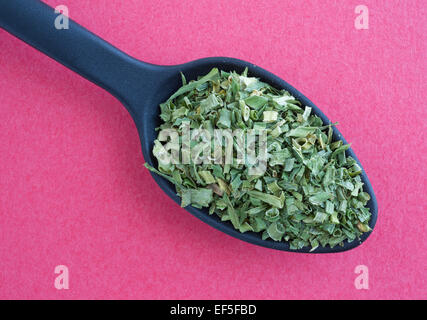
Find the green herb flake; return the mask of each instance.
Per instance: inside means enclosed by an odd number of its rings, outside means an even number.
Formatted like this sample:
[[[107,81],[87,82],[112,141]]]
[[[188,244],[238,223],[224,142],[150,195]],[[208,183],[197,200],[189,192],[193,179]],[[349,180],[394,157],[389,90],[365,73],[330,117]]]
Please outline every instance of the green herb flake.
[[[190,158],[190,162],[167,162],[167,154],[177,149],[179,145],[160,136],[154,143],[153,154],[159,164],[155,167],[145,164],[148,169],[173,183],[184,207],[191,205],[197,208],[207,208],[209,214],[215,214],[241,232],[259,232],[261,238],[289,242],[291,250],[309,247],[312,251],[319,247],[342,245],[344,241],[353,241],[366,232],[370,232],[369,222],[371,214],[367,205],[370,198],[360,177],[362,170],[355,160],[345,154],[350,147],[339,140],[333,142],[332,127],[337,124],[324,124],[311,108],[304,105],[285,90],[278,90],[254,77],[248,76],[248,69],[241,73],[220,71],[216,67],[206,75],[189,82],[182,73],[182,86],[165,102],[160,105],[160,117],[163,122],[157,130],[171,129],[176,131],[182,146],[179,155],[181,160]],[[258,163],[253,155],[238,156],[243,149],[238,142],[250,130],[259,134],[266,131],[266,162],[264,170],[253,170]],[[186,129],[204,130],[212,136],[206,139],[207,145],[194,153],[196,142],[191,140]],[[230,135],[217,136],[216,129],[228,130]],[[256,151],[261,147],[260,139],[245,144],[254,144]],[[224,164],[224,159],[228,156],[232,163]],[[212,146],[208,143],[210,139],[214,142]],[[238,134],[234,134],[235,130],[240,130]]]

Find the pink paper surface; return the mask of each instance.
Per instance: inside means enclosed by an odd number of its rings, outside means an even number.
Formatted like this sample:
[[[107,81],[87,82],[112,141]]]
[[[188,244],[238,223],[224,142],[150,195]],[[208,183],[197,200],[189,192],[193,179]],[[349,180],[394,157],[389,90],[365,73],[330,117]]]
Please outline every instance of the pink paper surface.
[[[422,0],[306,1],[192,1],[48,0],[49,5],[67,4],[71,18],[136,58],[156,64],[176,64],[207,56],[230,56],[250,61],[278,75],[296,87],[324,111],[332,121],[339,121],[339,128],[361,160],[375,190],[379,206],[379,219],[375,230],[367,242],[352,251],[330,255],[314,255],[280,252],[251,245],[228,236],[203,223],[182,209],[164,194],[144,168],[137,131],[128,113],[114,97],[1,30],[0,38],[0,298],[49,299],[337,299],[377,299],[426,298],[426,140],[426,4]],[[355,30],[355,7],[361,3],[369,8],[369,30]],[[57,290],[54,286],[56,265],[66,265],[69,270],[69,290]],[[354,283],[358,264],[369,268],[369,290],[356,290]]]

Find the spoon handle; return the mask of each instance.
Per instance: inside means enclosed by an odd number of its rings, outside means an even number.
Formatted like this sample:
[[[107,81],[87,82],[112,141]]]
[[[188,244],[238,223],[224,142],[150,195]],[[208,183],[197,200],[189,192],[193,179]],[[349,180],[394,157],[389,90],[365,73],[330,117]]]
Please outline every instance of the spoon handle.
[[[141,96],[141,91],[149,90],[150,82],[159,67],[136,60],[95,35],[70,19],[68,29],[62,29],[59,20],[65,18],[51,7],[38,0],[0,0],[0,27],[89,80],[110,92],[124,104],[132,115],[134,110],[129,110],[133,104],[131,100]]]

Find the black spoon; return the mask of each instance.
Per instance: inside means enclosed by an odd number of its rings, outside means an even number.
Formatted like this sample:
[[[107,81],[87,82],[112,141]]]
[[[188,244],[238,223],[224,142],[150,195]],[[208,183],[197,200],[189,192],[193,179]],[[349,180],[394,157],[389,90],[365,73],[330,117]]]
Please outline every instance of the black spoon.
[[[151,152],[157,133],[155,129],[160,123],[158,105],[168,99],[181,85],[180,71],[184,73],[188,80],[196,79],[198,76],[206,74],[214,67],[227,71],[242,72],[247,66],[251,76],[255,76],[277,88],[285,89],[307,106],[326,123],[330,123],[327,117],[310,101],[302,94],[286,82],[269,72],[250,63],[238,59],[218,57],[201,59],[177,66],[161,66],[144,63],[127,55],[69,19],[69,29],[56,30],[54,21],[58,16],[54,9],[37,0],[0,0],[0,27],[24,41],[82,76],[103,88],[119,99],[130,113],[139,132],[144,159],[155,167],[155,160]],[[244,241],[266,247],[285,251],[302,252],[310,252],[309,247],[298,250],[290,250],[289,243],[269,240],[262,240],[260,234],[251,232],[241,233],[233,228],[230,222],[223,222],[215,215],[208,215],[207,211],[188,206],[186,210],[204,222],[219,230]],[[373,230],[377,217],[377,202],[371,185],[363,169],[361,177],[365,185],[364,189],[372,196],[368,204],[372,214],[369,226]],[[318,247],[313,253],[329,253],[349,250],[359,245],[368,238],[370,232],[362,235],[360,240],[344,242],[344,246],[328,247]],[[164,192],[176,202],[181,203],[173,185],[162,177],[152,174],[155,180]],[[334,139],[340,139],[346,142],[334,126]],[[350,148],[346,153],[360,163]]]

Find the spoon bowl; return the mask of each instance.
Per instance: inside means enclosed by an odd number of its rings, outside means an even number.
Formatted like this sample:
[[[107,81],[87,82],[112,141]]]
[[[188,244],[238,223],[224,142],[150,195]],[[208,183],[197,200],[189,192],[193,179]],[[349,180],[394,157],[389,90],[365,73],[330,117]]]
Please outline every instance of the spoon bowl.
[[[161,124],[159,116],[160,110],[159,105],[168,99],[181,85],[181,71],[189,81],[206,74],[215,67],[221,70],[241,72],[247,67],[250,76],[259,78],[277,88],[286,90],[303,104],[312,108],[312,112],[321,118],[324,123],[330,123],[329,119],[309,100],[301,93],[279,77],[251,63],[238,59],[222,57],[206,58],[175,66],[162,66],[150,64],[134,59],[93,34],[71,20],[69,22],[69,29],[56,30],[54,21],[58,16],[54,9],[37,0],[0,0],[0,27],[108,91],[122,102],[133,118],[140,137],[143,156],[146,162],[155,167],[157,162],[152,153],[153,145],[158,133],[154,130]],[[230,222],[223,222],[217,215],[209,215],[207,209],[201,210],[189,205],[186,210],[207,224],[229,235],[247,242],[269,248],[286,251],[309,253],[311,248],[307,247],[297,250],[291,250],[288,242],[278,242],[271,240],[262,240],[260,233],[249,232],[241,233],[233,227]],[[363,168],[361,176],[365,190],[371,197],[368,205],[372,214],[369,226],[373,230],[377,217],[377,203],[372,187]],[[367,232],[353,242],[344,241],[344,246],[326,247],[319,247],[310,253],[328,253],[345,251],[356,247],[368,238],[371,232]],[[159,175],[151,173],[155,181],[166,194],[179,204],[181,200],[176,193],[174,185]],[[333,138],[346,142],[336,127],[333,127]],[[346,155],[353,157],[362,168],[361,164],[351,148],[346,151]]]

